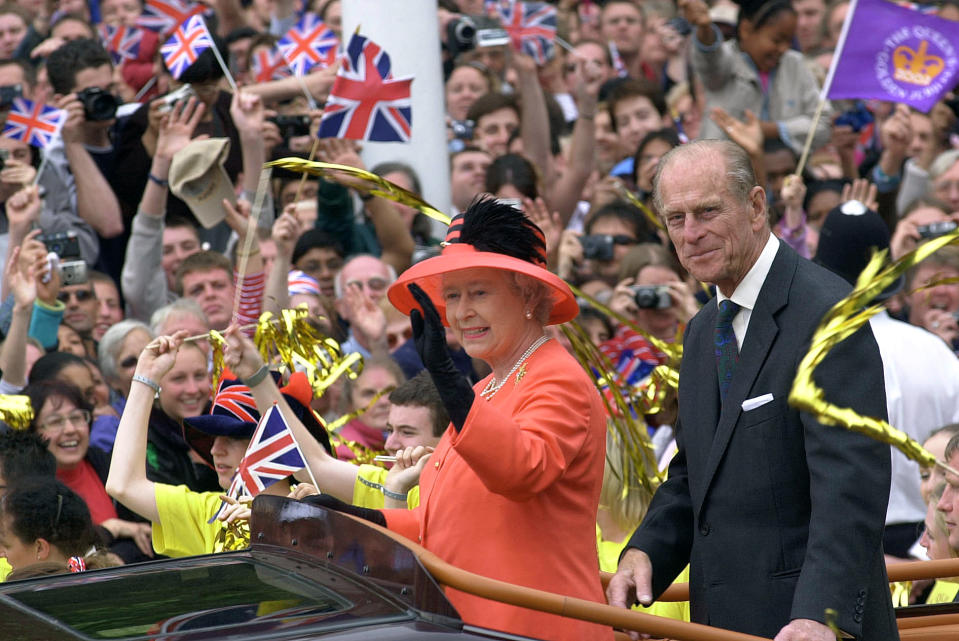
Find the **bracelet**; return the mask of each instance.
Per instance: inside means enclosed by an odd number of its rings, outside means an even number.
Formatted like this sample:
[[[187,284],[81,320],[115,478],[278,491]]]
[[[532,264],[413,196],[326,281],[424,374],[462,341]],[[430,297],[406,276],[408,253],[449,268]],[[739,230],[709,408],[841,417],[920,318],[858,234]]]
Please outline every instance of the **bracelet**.
[[[392,491],[388,489],[384,486],[382,489],[384,496],[392,499],[402,501],[406,501],[409,493],[399,493]]]
[[[160,394],[160,387],[158,383],[146,377],[136,374],[134,374],[132,378],[133,381],[138,382],[147,386],[151,388],[156,394]]]
[[[150,172],[148,175],[149,180],[153,182],[162,187],[168,187],[169,183],[168,180],[159,178]]]
[[[264,364],[252,375],[249,377],[244,379],[244,383],[251,389],[259,384],[266,378],[270,371],[266,364]]]

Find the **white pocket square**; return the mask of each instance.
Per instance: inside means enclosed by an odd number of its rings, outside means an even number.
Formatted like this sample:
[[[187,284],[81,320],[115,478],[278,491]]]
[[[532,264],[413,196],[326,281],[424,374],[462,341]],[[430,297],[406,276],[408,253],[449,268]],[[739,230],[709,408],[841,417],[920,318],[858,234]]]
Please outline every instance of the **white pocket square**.
[[[742,401],[742,410],[747,412],[758,408],[774,400],[772,393],[768,393],[763,395]]]

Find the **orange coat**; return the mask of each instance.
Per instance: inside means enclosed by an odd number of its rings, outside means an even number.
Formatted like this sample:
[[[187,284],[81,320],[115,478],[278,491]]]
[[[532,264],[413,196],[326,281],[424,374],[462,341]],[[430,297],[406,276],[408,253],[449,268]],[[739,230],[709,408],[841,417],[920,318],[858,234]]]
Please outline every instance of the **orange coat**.
[[[477,383],[475,400],[461,433],[449,426],[420,479],[421,504],[417,510],[385,510],[388,527],[418,542],[449,563],[474,573],[516,584],[605,603],[598,572],[595,533],[595,521],[604,468],[606,433],[605,414],[599,394],[581,366],[554,340],[543,344],[490,401],[478,395],[489,379]],[[466,623],[549,640],[611,640],[613,631],[606,627],[490,601],[447,588],[447,595]]]

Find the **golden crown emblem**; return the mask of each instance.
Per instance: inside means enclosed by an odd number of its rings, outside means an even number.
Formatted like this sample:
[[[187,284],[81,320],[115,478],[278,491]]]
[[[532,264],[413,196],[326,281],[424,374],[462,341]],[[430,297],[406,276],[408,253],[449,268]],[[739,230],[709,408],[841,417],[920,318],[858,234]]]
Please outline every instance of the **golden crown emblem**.
[[[941,57],[927,54],[928,40],[921,40],[917,51],[905,45],[898,46],[893,52],[894,80],[922,86],[927,86],[945,69],[945,61]]]

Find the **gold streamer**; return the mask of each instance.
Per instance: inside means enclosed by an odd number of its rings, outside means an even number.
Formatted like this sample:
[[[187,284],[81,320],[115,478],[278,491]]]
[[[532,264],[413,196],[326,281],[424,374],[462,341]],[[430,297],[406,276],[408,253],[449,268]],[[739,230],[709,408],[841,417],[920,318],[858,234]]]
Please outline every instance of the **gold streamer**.
[[[570,288],[576,297],[584,300],[597,310],[641,335],[652,345],[667,356],[669,365],[677,369],[682,359],[683,349],[681,341],[670,343],[653,336],[642,329],[633,321],[614,311],[593,297],[586,294],[574,285],[570,284]]]
[[[852,334],[882,309],[882,305],[869,305],[874,298],[894,282],[903,273],[942,247],[959,240],[959,230],[929,241],[885,268],[886,250],[874,254],[860,275],[853,291],[845,298],[835,304],[822,320],[812,338],[809,350],[801,362],[789,396],[789,404],[815,415],[820,422],[856,431],[895,447],[909,458],[924,466],[943,465],[917,442],[885,421],[860,415],[850,408],[839,408],[825,399],[824,391],[813,380],[813,372],[834,346]]]
[[[18,431],[23,431],[28,429],[34,418],[34,413],[28,396],[24,395],[0,395],[0,419],[12,429]]]
[[[264,312],[259,318],[254,338],[254,344],[265,362],[269,363],[277,359],[289,373],[302,368],[310,383],[314,396],[319,396],[343,374],[355,379],[362,370],[362,357],[356,353],[344,354],[336,341],[322,334],[309,320],[309,313],[305,305],[294,309],[281,309],[279,318],[275,318],[271,312]]]
[[[644,203],[630,190],[620,182],[616,182],[617,189],[630,203],[639,209],[654,226],[663,231],[666,231],[665,227],[661,220],[650,210],[648,206]]]
[[[314,161],[293,157],[289,157],[266,163],[264,167],[278,167],[292,171],[320,176],[352,188],[358,187],[354,182],[344,180],[337,173],[345,174],[361,181],[360,189],[365,189],[367,193],[409,206],[434,219],[447,225],[451,222],[449,216],[434,207],[415,194],[368,171],[344,165]]]
[[[377,455],[384,454],[386,450],[375,450],[341,436],[337,431],[350,421],[361,416],[371,409],[380,398],[394,390],[396,386],[389,386],[377,392],[365,407],[340,417],[326,425],[331,441],[331,445],[335,450],[339,445],[343,445],[353,454],[354,458],[352,462],[358,465],[365,464],[370,464],[385,468],[384,463],[374,460]]]
[[[226,341],[222,334],[215,329],[211,329],[209,333],[209,341],[212,351],[212,389],[215,394],[219,387],[225,365],[224,364],[224,348]]]
[[[618,479],[623,485],[624,495],[637,483],[651,493],[663,480],[658,468],[653,448],[645,423],[634,410],[617,385],[607,383],[616,380],[615,370],[606,356],[593,344],[588,335],[579,324],[574,321],[561,326],[561,330],[571,343],[574,355],[591,378],[599,391],[607,414],[607,428],[620,446],[617,451],[621,457],[621,463],[612,469],[635,470],[638,479]]]

